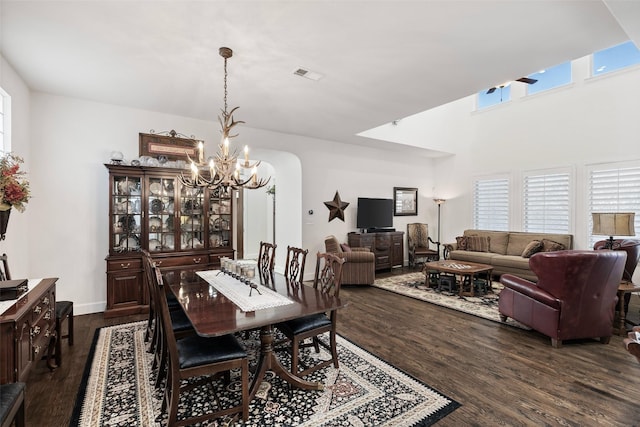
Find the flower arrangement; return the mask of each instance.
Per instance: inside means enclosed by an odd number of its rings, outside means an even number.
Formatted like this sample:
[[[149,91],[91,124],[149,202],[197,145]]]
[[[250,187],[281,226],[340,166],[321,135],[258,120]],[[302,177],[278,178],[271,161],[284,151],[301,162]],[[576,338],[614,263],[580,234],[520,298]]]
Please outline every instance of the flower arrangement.
[[[26,178],[26,172],[20,170],[20,166],[24,161],[22,158],[11,153],[8,153],[0,158],[0,211],[6,211],[14,207],[20,212],[24,211],[27,203],[31,196],[30,194],[29,183]]]

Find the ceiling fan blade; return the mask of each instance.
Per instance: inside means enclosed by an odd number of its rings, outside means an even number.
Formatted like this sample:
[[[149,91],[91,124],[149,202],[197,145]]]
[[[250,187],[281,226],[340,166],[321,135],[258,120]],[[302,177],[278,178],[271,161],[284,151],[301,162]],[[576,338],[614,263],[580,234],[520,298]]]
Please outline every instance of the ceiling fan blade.
[[[539,80],[526,77],[523,77],[518,79],[515,81],[523,82],[529,84],[533,84],[537,82]]]
[[[496,89],[496,87],[494,87],[490,88],[487,92],[487,94],[489,94],[493,93]]]

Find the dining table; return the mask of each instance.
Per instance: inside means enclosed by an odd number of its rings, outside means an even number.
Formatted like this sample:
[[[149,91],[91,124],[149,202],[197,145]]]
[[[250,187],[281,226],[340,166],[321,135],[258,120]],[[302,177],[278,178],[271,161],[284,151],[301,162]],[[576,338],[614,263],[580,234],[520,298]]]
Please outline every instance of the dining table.
[[[296,387],[309,390],[323,390],[323,383],[308,381],[292,373],[282,365],[274,349],[274,328],[278,323],[302,317],[339,309],[345,306],[339,297],[328,295],[310,285],[291,283],[280,273],[272,273],[265,276],[261,275],[252,280],[253,287],[219,270],[194,271],[178,270],[168,270],[162,272],[165,283],[178,300],[197,334],[204,337],[213,337],[256,329],[260,329],[260,349],[257,366],[250,384],[249,396],[252,400],[261,384],[267,371],[271,371],[276,375]]]

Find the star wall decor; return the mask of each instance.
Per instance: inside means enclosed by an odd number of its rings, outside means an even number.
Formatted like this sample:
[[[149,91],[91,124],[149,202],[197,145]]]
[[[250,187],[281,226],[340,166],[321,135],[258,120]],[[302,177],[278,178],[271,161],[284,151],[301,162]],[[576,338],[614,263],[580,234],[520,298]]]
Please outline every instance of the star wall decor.
[[[336,191],[335,195],[332,201],[324,202],[325,206],[329,209],[330,212],[328,221],[331,222],[333,219],[338,218],[344,222],[344,211],[350,203],[341,201],[341,199],[338,191]]]

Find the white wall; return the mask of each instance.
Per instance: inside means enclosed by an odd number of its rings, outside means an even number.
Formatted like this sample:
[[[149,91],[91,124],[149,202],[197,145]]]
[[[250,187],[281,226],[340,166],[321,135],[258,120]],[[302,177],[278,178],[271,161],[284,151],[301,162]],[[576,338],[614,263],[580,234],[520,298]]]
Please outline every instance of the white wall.
[[[30,164],[34,197],[28,208],[31,212],[29,256],[38,262],[31,263],[29,273],[31,277],[60,276],[57,289],[59,298],[74,300],[77,314],[104,310],[106,299],[105,259],[108,249],[107,235],[108,225],[108,173],[103,164],[108,162],[112,150],[122,151],[127,159],[138,157],[138,132],[173,130],[205,139],[208,153],[213,151],[218,132],[215,120],[208,122],[33,92],[31,99],[31,135],[33,150]],[[402,155],[296,136],[258,130],[246,127],[240,130],[239,140],[251,141],[251,158],[260,158],[273,165],[277,175],[278,188],[277,243],[280,249],[290,244],[308,248],[312,254],[322,250],[325,235],[334,234],[345,242],[347,232],[355,230],[355,205],[358,196],[391,198],[393,186],[414,186],[421,189],[421,206],[428,206],[428,191],[434,185],[430,177],[433,166],[430,160],[406,158]],[[328,211],[323,202],[332,199],[336,189],[351,206],[346,210],[346,222],[335,220],[328,224]],[[420,220],[429,221],[435,211],[431,207],[420,210]],[[407,217],[397,217],[396,227],[402,231],[406,228]],[[316,260],[312,257],[306,270],[308,276],[313,274]],[[314,209],[314,215],[306,214],[309,209]],[[285,256],[277,257],[283,265]]]
[[[32,169],[30,159],[30,91],[22,79],[6,61],[0,55],[0,86],[11,97],[10,127],[11,151],[24,159],[25,163],[22,167],[27,173],[27,178],[30,182],[36,172]],[[28,203],[25,212],[21,213],[12,208],[9,221],[5,240],[0,242],[0,253],[7,253],[9,257],[10,269],[13,278],[36,277],[28,276],[30,263],[31,265],[38,260],[30,260],[28,251],[29,243],[35,236],[30,226],[32,221],[34,209],[32,203]],[[52,272],[49,277],[56,275]]]
[[[440,107],[456,120],[445,125],[455,127],[460,135],[455,148],[456,155],[436,162],[435,177],[439,194],[448,201],[442,206],[442,241],[450,242],[466,228],[472,228],[472,180],[475,176],[505,173],[510,176],[512,201],[520,200],[522,175],[524,171],[568,166],[574,170],[576,179],[574,230],[576,248],[587,248],[587,223],[585,199],[585,168],[591,164],[640,159],[638,144],[640,125],[637,115],[640,110],[640,67],[589,79],[590,60],[586,57],[574,62],[574,83],[566,87],[528,97],[524,96],[524,85],[512,85],[513,100],[505,105],[473,113],[475,99],[471,97]],[[522,230],[521,207],[517,202],[512,208],[511,230]],[[435,126],[431,131],[436,135],[443,131]]]

